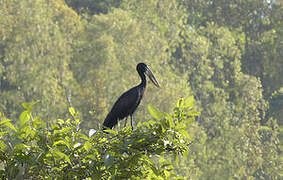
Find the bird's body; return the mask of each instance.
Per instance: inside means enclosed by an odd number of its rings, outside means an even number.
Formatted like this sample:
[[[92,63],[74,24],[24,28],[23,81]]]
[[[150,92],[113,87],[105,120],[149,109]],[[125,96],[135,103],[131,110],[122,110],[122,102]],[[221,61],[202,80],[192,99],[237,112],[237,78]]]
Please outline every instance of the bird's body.
[[[118,121],[128,117],[129,116],[131,116],[131,126],[132,124],[132,118],[133,114],[139,105],[144,94],[146,86],[146,77],[144,73],[148,73],[150,78],[155,85],[159,87],[159,85],[157,81],[148,67],[143,63],[139,63],[137,66],[137,70],[141,78],[141,82],[139,85],[132,88],[121,95],[118,99],[113,106],[111,110],[106,117],[103,124],[104,128],[113,128],[118,122]]]
[[[139,105],[143,96],[145,88],[139,89],[138,86],[137,86],[122,94],[115,103],[110,112],[107,116],[103,124],[103,126],[111,128],[117,124],[119,119],[120,121],[130,115],[131,117]]]

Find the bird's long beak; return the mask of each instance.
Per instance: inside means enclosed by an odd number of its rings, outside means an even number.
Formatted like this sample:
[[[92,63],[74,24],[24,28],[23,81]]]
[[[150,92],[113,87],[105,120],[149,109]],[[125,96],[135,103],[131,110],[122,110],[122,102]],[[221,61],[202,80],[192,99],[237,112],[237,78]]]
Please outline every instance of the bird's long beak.
[[[146,73],[154,85],[160,88],[160,86],[157,80],[150,69],[147,67]]]

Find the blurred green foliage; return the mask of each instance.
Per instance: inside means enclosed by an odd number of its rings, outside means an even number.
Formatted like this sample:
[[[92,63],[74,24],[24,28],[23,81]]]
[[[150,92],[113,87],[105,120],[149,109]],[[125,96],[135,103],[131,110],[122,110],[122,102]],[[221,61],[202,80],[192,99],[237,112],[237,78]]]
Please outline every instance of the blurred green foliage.
[[[172,163],[164,158],[170,154],[177,155],[183,154],[189,150],[189,145],[193,140],[185,129],[193,123],[195,116],[200,114],[192,110],[192,103],[184,103],[184,99],[180,99],[177,106],[171,114],[163,113],[149,105],[149,110],[154,119],[147,121],[138,124],[136,129],[133,132],[130,127],[126,127],[119,131],[107,130],[108,134],[100,130],[88,135],[83,134],[79,126],[80,122],[77,113],[73,107],[68,108],[72,118],[66,120],[60,119],[55,122],[48,123],[43,121],[37,116],[33,116],[32,109],[36,103],[31,104],[23,103],[25,110],[21,114],[15,126],[11,124],[10,120],[1,116],[0,127],[0,137],[1,141],[0,148],[0,175],[1,179],[47,179],[108,179],[149,178],[182,179],[174,173]],[[151,157],[159,158],[158,162],[154,160]]]
[[[156,89],[150,83],[140,106],[135,114],[135,125],[142,129],[141,125],[156,126],[154,122],[149,123],[144,119],[150,119],[146,104],[151,104],[162,112],[168,112],[176,106],[175,113],[180,113],[177,108],[195,102],[196,106],[191,111],[194,116],[201,112],[196,121],[188,127],[181,130],[185,135],[188,131],[193,141],[185,158],[176,154],[159,159],[155,157],[148,158],[154,165],[155,170],[144,172],[156,174],[155,178],[170,177],[167,172],[156,173],[163,169],[162,163],[172,162],[174,173],[185,178],[202,179],[282,179],[283,162],[282,153],[283,142],[282,135],[283,121],[282,117],[283,103],[282,93],[283,83],[283,43],[283,6],[282,1],[250,0],[243,1],[211,0],[190,1],[186,0],[124,0],[114,1],[82,0],[52,0],[44,1],[2,0],[0,5],[0,110],[3,124],[22,138],[27,138],[26,143],[15,139],[18,152],[31,147],[33,140],[45,142],[46,135],[52,129],[60,134],[65,130],[75,133],[65,135],[71,139],[48,145],[55,150],[49,155],[54,157],[54,177],[57,172],[62,175],[62,168],[68,169],[74,157],[66,156],[65,148],[74,150],[66,153],[76,152],[70,142],[82,141],[86,143],[84,152],[93,153],[93,145],[90,141],[80,137],[76,141],[71,138],[76,133],[83,134],[92,129],[99,129],[106,115],[117,98],[126,90],[138,84],[140,80],[136,71],[136,63],[143,62],[149,65],[161,85],[161,89]],[[120,158],[114,150],[101,164],[109,166],[109,174],[117,173],[117,167],[111,166],[115,158]],[[132,163],[127,165],[132,168],[114,177],[127,177],[136,170]],[[150,106],[149,110],[154,118],[159,119],[165,115]],[[133,137],[138,135],[139,131],[131,132],[127,129],[121,129],[120,133]],[[76,130],[74,122],[80,118],[80,133]],[[29,127],[24,126],[33,117],[35,124]],[[165,120],[162,126],[171,127],[172,121]],[[11,145],[1,142],[0,149],[6,149]],[[174,105],[180,96],[188,100]],[[8,177],[20,168],[12,168]],[[32,158],[20,153],[18,158]],[[35,106],[24,102],[39,102]],[[114,136],[118,127],[109,134]],[[72,117],[68,122],[60,119],[67,119]],[[194,96],[195,100],[190,99],[190,95]],[[39,129],[32,132],[32,128]]]

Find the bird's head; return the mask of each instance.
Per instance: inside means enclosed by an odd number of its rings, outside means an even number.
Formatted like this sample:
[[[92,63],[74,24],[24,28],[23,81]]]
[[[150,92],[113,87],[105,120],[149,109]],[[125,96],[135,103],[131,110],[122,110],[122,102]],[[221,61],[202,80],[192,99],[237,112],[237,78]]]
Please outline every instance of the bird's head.
[[[137,66],[137,71],[142,73],[146,74],[155,86],[160,87],[159,83],[158,82],[150,69],[147,65],[143,63],[139,63]]]

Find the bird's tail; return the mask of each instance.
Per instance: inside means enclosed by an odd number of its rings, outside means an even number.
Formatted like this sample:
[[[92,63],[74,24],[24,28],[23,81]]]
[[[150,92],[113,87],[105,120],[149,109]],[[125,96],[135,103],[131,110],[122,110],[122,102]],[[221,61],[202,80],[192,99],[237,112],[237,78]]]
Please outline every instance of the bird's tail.
[[[103,130],[105,130],[109,128],[110,129],[111,129],[118,123],[118,119],[116,118],[114,118],[108,115],[105,119],[103,123]]]

